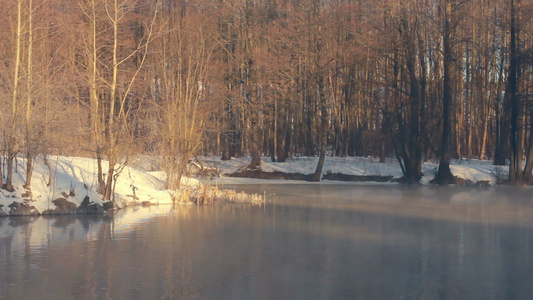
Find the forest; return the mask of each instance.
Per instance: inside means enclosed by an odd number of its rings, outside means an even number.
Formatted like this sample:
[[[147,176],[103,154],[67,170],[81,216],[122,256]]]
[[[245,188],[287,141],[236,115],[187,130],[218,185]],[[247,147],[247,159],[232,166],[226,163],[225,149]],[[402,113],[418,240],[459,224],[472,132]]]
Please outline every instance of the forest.
[[[447,184],[456,182],[449,166],[451,158],[472,158],[492,160],[495,165],[509,165],[508,183],[518,185],[531,184],[533,180],[533,0],[51,0],[1,0],[0,5],[0,56],[0,114],[2,163],[0,186],[13,191],[13,171],[18,157],[23,157],[27,171],[26,188],[31,189],[31,172],[34,159],[48,160],[51,155],[86,156],[98,160],[98,189],[105,199],[110,199],[114,181],[133,154],[147,154],[161,156],[169,189],[178,189],[188,160],[196,155],[219,155],[223,160],[243,156],[253,157],[248,169],[259,169],[263,154],[280,163],[292,156],[320,156],[314,180],[320,180],[321,167],[327,156],[367,156],[396,159],[404,174],[403,181],[410,184],[420,182],[422,161],[438,158],[439,168],[434,183]]]

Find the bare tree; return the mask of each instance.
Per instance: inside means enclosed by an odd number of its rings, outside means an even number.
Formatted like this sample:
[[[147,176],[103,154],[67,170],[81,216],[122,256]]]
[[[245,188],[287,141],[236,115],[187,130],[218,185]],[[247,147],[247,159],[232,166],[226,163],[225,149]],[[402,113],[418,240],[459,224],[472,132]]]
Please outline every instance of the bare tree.
[[[142,16],[135,12],[140,1],[132,0],[115,0],[109,1],[88,0],[81,6],[86,17],[89,35],[88,35],[85,70],[88,78],[88,88],[90,97],[91,125],[98,163],[98,181],[99,189],[105,200],[112,200],[117,167],[123,153],[120,143],[127,142],[131,137],[130,119],[132,90],[143,67],[148,53],[147,49],[153,38],[154,24],[159,6],[157,3],[151,11],[147,12],[148,17],[143,24]],[[103,154],[107,156],[109,164],[104,178],[102,159]]]
[[[440,157],[438,171],[432,182],[440,184],[454,184],[456,180],[450,169],[450,148],[452,128],[452,118],[451,114],[453,107],[453,96],[452,75],[454,67],[454,46],[458,45],[457,37],[457,27],[461,18],[460,14],[463,6],[467,1],[444,0],[439,3],[440,18],[442,29],[443,71],[443,92],[442,127],[442,136],[439,156]]]
[[[171,9],[165,16],[168,23],[168,29],[154,45],[159,53],[154,60],[156,67],[152,86],[153,88],[154,102],[160,109],[161,123],[161,143],[160,148],[163,160],[163,166],[167,176],[167,188],[176,191],[180,188],[181,179],[186,171],[188,160],[196,154],[200,146],[210,108],[207,102],[210,87],[209,83],[208,68],[211,60],[212,46],[209,36],[202,24],[197,21],[205,17],[200,13],[184,18],[185,12],[179,12],[179,8]],[[195,12],[189,10],[186,14],[194,14]]]
[[[7,161],[5,189],[9,191],[13,191],[13,164],[17,150],[17,133],[19,121],[18,118],[21,111],[21,95],[24,91],[21,91],[22,83],[22,79],[21,70],[23,66],[23,49],[25,45],[23,38],[24,32],[24,24],[26,19],[24,5],[25,0],[17,0],[14,4],[15,18],[16,18],[13,35],[12,45],[13,49],[10,55],[10,59],[9,63],[12,81],[11,82],[11,94],[10,113],[5,120],[3,112],[1,115],[3,123],[7,125],[4,129],[5,131],[6,157]]]

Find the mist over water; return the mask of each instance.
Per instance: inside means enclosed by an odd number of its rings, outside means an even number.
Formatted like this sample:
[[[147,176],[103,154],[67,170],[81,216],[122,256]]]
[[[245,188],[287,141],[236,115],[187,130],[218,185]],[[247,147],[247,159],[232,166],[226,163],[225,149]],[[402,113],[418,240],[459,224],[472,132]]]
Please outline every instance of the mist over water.
[[[529,189],[494,188],[420,187],[370,185],[360,186],[324,184],[316,185],[236,185],[237,189],[267,194],[266,207],[230,206],[172,208],[168,206],[130,209],[118,212],[113,218],[98,216],[40,218],[0,218],[0,299],[276,299],[528,299],[533,292],[533,207]]]

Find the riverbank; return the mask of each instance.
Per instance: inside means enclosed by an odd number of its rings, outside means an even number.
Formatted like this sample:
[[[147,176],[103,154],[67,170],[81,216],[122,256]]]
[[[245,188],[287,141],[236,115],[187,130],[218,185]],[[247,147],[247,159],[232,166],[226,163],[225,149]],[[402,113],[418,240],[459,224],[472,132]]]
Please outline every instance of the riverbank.
[[[115,208],[137,205],[149,206],[154,205],[173,204],[173,199],[180,204],[213,204],[219,202],[260,204],[265,200],[259,195],[248,195],[229,190],[223,190],[225,185],[262,182],[287,184],[304,182],[308,176],[314,172],[318,159],[314,157],[293,157],[282,163],[273,162],[267,157],[262,158],[261,171],[253,174],[241,173],[238,179],[228,174],[237,174],[250,163],[250,158],[234,158],[222,162],[219,157],[201,157],[198,165],[210,171],[210,176],[203,175],[201,180],[195,178],[185,177],[182,182],[183,189],[177,194],[165,189],[164,172],[160,171],[157,157],[141,155],[132,157],[129,164],[122,169],[115,186]],[[78,214],[93,213],[102,214],[109,206],[97,192],[97,167],[96,160],[92,158],[57,156],[50,157],[51,171],[44,163],[43,159],[36,159],[30,192],[23,188],[25,182],[24,159],[18,158],[14,180],[15,192],[0,191],[0,215]],[[341,180],[348,184],[360,183],[365,184],[394,184],[402,175],[401,170],[396,160],[390,158],[383,162],[368,157],[327,157],[323,169],[322,184],[337,183]],[[491,161],[469,160],[453,160],[451,166],[452,174],[463,179],[466,184],[478,186],[496,186],[507,177],[508,167],[493,166]],[[429,185],[438,170],[438,161],[429,161],[422,165],[423,176],[421,185]]]
[[[118,209],[128,206],[142,205],[146,206],[172,204],[197,204],[204,205],[215,204],[220,202],[261,204],[263,200],[260,195],[248,195],[229,190],[220,190],[216,185],[204,184],[198,179],[186,177],[182,179],[182,189],[177,193],[167,190],[164,181],[165,173],[156,169],[155,159],[148,159],[144,157],[133,159],[131,163],[124,167],[117,178],[114,190],[115,197],[114,204],[103,200],[101,195],[97,191],[97,163],[95,159],[82,157],[53,156],[49,158],[50,170],[41,158],[36,158],[31,184],[31,191],[23,187],[26,182],[25,161],[22,157],[17,159],[13,177],[14,192],[9,192],[0,188],[0,216],[42,215],[53,214],[104,214],[107,209]],[[102,168],[107,169],[106,162]]]
[[[380,162],[376,159],[367,157],[326,157],[322,175],[323,182],[337,180],[368,183],[377,182],[382,184],[393,183],[403,176],[398,162],[393,158],[387,158],[385,162]],[[490,160],[465,159],[451,161],[451,170],[454,175],[464,180],[465,184],[481,186],[494,186],[499,184],[507,178],[508,166],[494,166]],[[283,179],[298,179],[305,182],[307,176],[314,173],[318,161],[318,157],[299,157],[289,158],[285,163],[273,162],[269,157],[262,157],[261,171],[271,177],[269,183]],[[220,174],[236,174],[239,170],[243,170],[251,161],[249,157],[235,158],[223,162],[217,157],[201,157],[200,159],[206,166],[218,169]],[[428,185],[438,171],[438,161],[429,161],[422,164],[422,171],[424,175],[421,181],[421,185]],[[236,178],[235,181],[242,181],[241,178]],[[243,175],[238,177],[248,177]]]

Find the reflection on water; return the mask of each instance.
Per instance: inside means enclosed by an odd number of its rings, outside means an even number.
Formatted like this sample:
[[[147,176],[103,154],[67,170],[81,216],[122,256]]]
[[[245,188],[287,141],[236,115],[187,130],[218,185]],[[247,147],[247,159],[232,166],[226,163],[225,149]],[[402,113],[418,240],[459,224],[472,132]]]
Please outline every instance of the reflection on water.
[[[0,299],[156,299],[478,299],[528,299],[533,292],[533,208],[529,190],[416,188],[372,186],[320,185],[258,185],[239,187],[254,192],[267,191],[269,203],[264,207],[232,206],[172,208],[168,206],[124,210],[111,217],[95,216],[42,218],[0,218]]]

